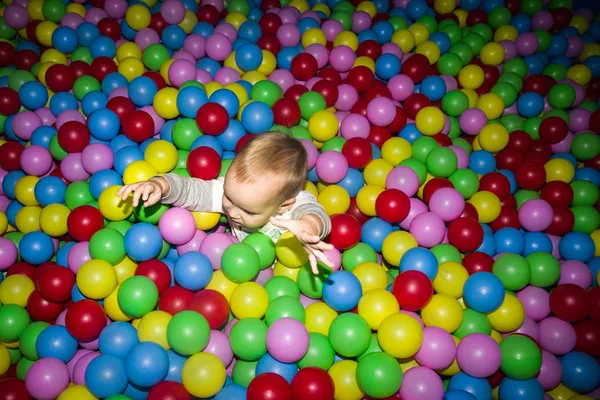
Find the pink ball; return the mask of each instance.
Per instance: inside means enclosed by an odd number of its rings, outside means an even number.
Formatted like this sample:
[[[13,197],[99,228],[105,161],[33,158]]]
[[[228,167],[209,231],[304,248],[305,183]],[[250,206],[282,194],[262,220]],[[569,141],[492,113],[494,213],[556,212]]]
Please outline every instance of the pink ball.
[[[233,358],[233,352],[230,346],[228,337],[225,333],[215,330],[211,330],[210,333],[209,341],[203,352],[212,354],[218,357],[223,363],[227,367],[232,362]]]
[[[348,162],[344,156],[339,152],[331,150],[324,153],[319,157],[316,163],[316,172],[319,178],[328,183],[336,183],[341,181],[346,175],[348,171]]]
[[[339,72],[345,72],[350,71],[356,59],[356,55],[352,49],[346,46],[337,46],[332,49],[329,56],[330,66]]]
[[[43,358],[33,363],[27,372],[25,380],[26,388],[30,395],[39,400],[52,400],[58,397],[69,385],[69,373],[66,365],[56,358]]]
[[[459,169],[468,168],[469,162],[469,156],[465,149],[459,146],[457,146],[453,145],[448,147],[456,154],[458,161],[457,165],[457,169]]]
[[[434,213],[444,221],[452,221],[459,217],[464,210],[465,205],[465,201],[462,195],[454,188],[442,188],[433,193],[429,202],[430,211]]]
[[[523,305],[526,315],[536,321],[539,321],[547,317],[550,313],[550,306],[549,301],[550,297],[548,292],[542,288],[540,288],[533,286],[528,286],[517,293],[517,297]]]
[[[321,24],[321,29],[324,33],[328,42],[333,42],[336,36],[344,30],[343,26],[340,21],[330,19],[325,21]]]
[[[399,393],[403,400],[408,400],[441,399],[444,395],[444,385],[440,376],[434,370],[422,366],[418,366],[410,369],[403,374],[401,387]]]
[[[188,252],[193,251],[199,251],[201,244],[207,235],[204,231],[197,229],[196,230],[191,240],[184,244],[177,246],[177,250],[178,256]]]
[[[535,54],[539,46],[539,38],[534,33],[529,32],[521,34],[517,37],[516,44],[518,53],[522,56],[529,56]]]
[[[223,67],[218,70],[215,74],[214,80],[224,85],[225,85],[239,81],[241,78],[239,72],[229,67]]]
[[[3,271],[9,268],[12,264],[16,262],[18,254],[17,249],[15,245],[11,240],[4,238],[0,237],[0,271]]]
[[[169,79],[174,86],[178,86],[182,85],[185,81],[195,80],[196,74],[196,68],[194,64],[186,60],[181,60],[181,59],[173,62],[168,70],[168,75]],[[174,3],[174,0],[170,1]]]
[[[446,368],[451,365],[456,355],[457,349],[455,342],[451,334],[441,328],[433,326],[423,328],[423,344],[415,356],[415,360],[422,366],[437,370]]]
[[[232,44],[237,38],[237,29],[232,25],[228,23],[222,23],[218,24],[215,28],[214,33],[217,34],[222,34],[229,39],[229,40]]]
[[[7,25],[13,29],[19,30],[25,28],[29,20],[29,15],[27,9],[21,5],[17,4],[9,4],[5,9],[4,14],[4,18]]]
[[[58,115],[56,119],[56,129],[60,129],[63,124],[70,121],[76,121],[85,124],[86,120],[84,116],[77,110],[65,110]]]
[[[575,346],[577,339],[575,329],[570,323],[555,317],[549,317],[539,323],[539,333],[540,331],[539,344],[542,349],[547,351],[555,355],[562,355],[571,351]]]
[[[276,33],[276,37],[280,42],[282,47],[293,47],[299,44],[301,39],[301,33],[298,27],[291,23],[285,23],[279,27]]]
[[[82,168],[89,174],[93,174],[98,171],[104,169],[110,169],[113,167],[114,155],[110,147],[102,143],[92,143],[85,148],[82,152]]]
[[[359,33],[371,27],[372,21],[371,15],[364,11],[357,11],[352,14],[353,23],[352,26],[352,32]]]
[[[150,28],[143,28],[137,32],[134,39],[135,43],[139,46],[141,50],[145,50],[149,45],[154,44],[160,43],[160,37],[156,31]]]
[[[72,380],[73,382],[73,377],[74,369],[78,361],[84,356],[88,354],[92,354],[94,352],[93,351],[85,349],[79,349],[75,354],[71,360],[66,364],[69,374],[71,382]],[[66,314],[66,310],[65,310],[60,314]],[[59,324],[63,326],[65,325],[63,324]]]
[[[350,139],[356,137],[364,138],[364,139],[368,138],[370,131],[370,124],[367,118],[360,114],[350,114],[343,120],[341,126],[340,130],[341,136],[346,139]]]
[[[409,214],[400,224],[401,228],[408,231],[414,219],[419,215],[428,211],[428,209],[424,202],[417,198],[411,197],[410,202],[411,205]]]
[[[400,74],[392,77],[388,82],[387,86],[391,93],[394,100],[399,101],[403,101],[407,99],[414,91],[414,83],[411,78],[405,75]]]
[[[210,74],[206,70],[202,69],[197,69],[196,74],[196,80],[201,83],[204,84],[213,81],[213,80]]]
[[[460,342],[457,349],[457,362],[462,371],[476,378],[485,378],[495,373],[500,366],[502,356],[498,343],[490,336],[479,333],[475,333],[466,336]]]
[[[530,317],[526,316],[522,325],[516,330],[512,332],[503,335],[503,338],[512,334],[521,334],[526,335],[530,337],[537,342],[540,334],[538,324]]]
[[[465,133],[469,135],[477,135],[483,128],[487,123],[487,117],[484,112],[480,109],[476,108],[472,108],[466,110],[461,116],[459,123],[461,130]]]
[[[410,233],[415,239],[420,246],[429,248],[441,243],[444,237],[446,229],[444,222],[441,218],[432,212],[425,212],[420,214],[413,219],[410,225]]]
[[[173,207],[166,211],[161,217],[159,223],[159,229],[161,234],[166,241],[172,244],[178,245],[182,245],[190,241],[194,236],[196,232],[196,227],[195,220],[190,211],[180,207]]]
[[[278,84],[284,92],[288,89],[295,84],[295,80],[291,72],[287,70],[283,69],[277,69],[268,77],[270,81]]]
[[[228,57],[232,50],[232,46],[231,42],[228,37],[223,34],[217,33],[213,33],[206,41],[206,55],[214,60],[219,61],[223,61]]]
[[[44,107],[44,108],[37,109],[35,112],[41,119],[44,126],[50,126],[56,123],[56,118],[52,113],[49,108]]]
[[[222,255],[224,251],[232,242],[230,238],[226,235],[222,233],[213,233],[208,235],[202,242],[200,246],[200,252],[207,256],[211,262],[213,269],[217,270],[221,268],[221,261]]]
[[[575,260],[569,260],[561,263],[561,269],[560,278],[557,285],[568,284],[574,284],[581,287],[586,290],[591,287],[593,278],[591,270],[585,263]]]
[[[196,34],[191,34],[184,39],[184,44],[183,48],[190,53],[197,59],[199,59],[205,56],[206,46],[206,39],[202,35]]]
[[[186,13],[186,10],[182,2],[175,0],[168,0],[161,6],[160,13],[162,17],[167,24],[174,25],[178,24],[183,21]]]
[[[104,5],[104,9],[108,16],[114,19],[124,18],[128,7],[127,0],[105,0]]]
[[[386,178],[386,189],[397,189],[405,193],[408,197],[412,197],[418,190],[420,185],[418,176],[412,168],[404,166],[397,166],[390,171]]]
[[[541,11],[537,13],[532,17],[532,26],[533,30],[550,30],[554,22],[553,15],[548,11]]]
[[[397,56],[397,57],[401,59],[404,55],[401,48],[397,44],[390,42],[391,43],[387,43],[382,46],[382,54],[393,54]]]
[[[67,264],[70,270],[75,274],[76,274],[82,265],[87,261],[91,260],[91,256],[89,252],[89,242],[80,242],[74,245],[69,251],[67,257]]]
[[[17,113],[13,118],[12,123],[12,127],[15,135],[21,139],[25,140],[29,140],[34,130],[42,125],[42,120],[36,113],[32,111],[27,110],[22,112]]]
[[[523,228],[531,232],[539,232],[548,228],[551,224],[553,220],[553,210],[551,205],[543,199],[532,199],[525,202],[519,209],[518,214],[519,221]]]
[[[578,36],[570,36],[567,38],[568,42],[568,48],[566,54],[567,57],[572,58],[578,57],[582,51],[584,46],[584,42],[582,38]]]
[[[325,46],[317,43],[313,43],[304,49],[304,52],[313,55],[317,62],[318,68],[320,69],[324,68],[329,60],[329,53]]]
[[[296,362],[302,358],[307,352],[309,344],[309,334],[304,324],[296,319],[290,318],[282,318],[275,321],[268,329],[266,337],[266,342],[267,348],[272,357],[281,362],[290,363]]]
[[[319,152],[314,144],[310,141],[306,139],[300,139],[300,140],[304,147],[306,151],[308,156],[307,161],[307,167],[309,170],[313,168],[316,164],[317,160],[319,156]]]
[[[195,66],[196,62],[196,58],[189,52],[185,50],[179,50],[173,54],[172,58],[179,60],[185,60],[194,64]]]
[[[350,84],[345,83],[338,86],[338,99],[334,105],[337,110],[342,111],[350,111],[359,98],[359,95],[356,89]],[[367,134],[368,137],[368,131]]]
[[[396,116],[396,107],[390,98],[383,97],[377,97],[371,100],[367,106],[367,117],[372,124],[379,126],[386,126],[392,123]]]
[[[334,271],[338,271],[341,267],[342,261],[342,256],[340,252],[340,251],[335,248],[331,249],[333,250],[325,250],[324,253],[327,258],[332,262],[334,266],[332,270]]]
[[[85,385],[85,373],[87,368],[91,361],[100,355],[101,353],[93,352],[85,355],[81,357],[79,361],[76,363],[73,372],[73,382],[77,385]]]
[[[20,162],[21,160],[21,165],[25,173],[36,176],[43,176],[51,170],[53,163],[52,155],[50,153],[46,148],[38,145],[31,145],[25,148],[21,155]]]
[[[82,166],[82,153],[70,153],[65,156],[60,165],[60,170],[62,174],[65,179],[71,182],[79,181],[83,181],[89,178],[90,176]]]
[[[539,372],[536,378],[540,383],[544,390],[550,390],[554,388],[561,382],[562,378],[562,367],[560,362],[557,357],[550,353],[546,351],[542,351],[542,364]]]

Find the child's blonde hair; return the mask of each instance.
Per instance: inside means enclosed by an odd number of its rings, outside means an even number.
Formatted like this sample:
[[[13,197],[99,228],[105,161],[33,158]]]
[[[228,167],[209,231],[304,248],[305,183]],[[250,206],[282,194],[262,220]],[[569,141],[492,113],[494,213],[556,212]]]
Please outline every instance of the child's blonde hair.
[[[293,137],[277,132],[266,132],[252,137],[242,148],[232,162],[229,171],[233,173],[240,182],[255,182],[264,175],[273,175],[277,177],[281,186],[278,196],[278,200],[283,201],[294,197],[303,189],[307,172],[307,152],[302,143]]]

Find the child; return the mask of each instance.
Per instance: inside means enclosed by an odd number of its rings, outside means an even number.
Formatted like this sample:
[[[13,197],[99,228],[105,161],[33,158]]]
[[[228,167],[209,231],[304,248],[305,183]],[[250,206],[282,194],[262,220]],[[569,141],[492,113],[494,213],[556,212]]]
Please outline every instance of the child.
[[[233,232],[240,241],[250,233],[258,231],[270,236],[275,243],[286,229],[296,236],[307,252],[313,272],[318,273],[317,260],[330,267],[334,267],[322,251],[333,249],[333,246],[322,241],[329,233],[331,226],[330,220],[324,209],[310,192],[302,190],[307,172],[307,153],[301,142],[284,134],[275,132],[267,132],[253,137],[243,147],[233,160],[224,178],[207,181],[170,174],[154,177],[146,181],[123,186],[116,194],[124,200],[133,192],[133,206],[137,206],[142,198],[145,208],[159,202],[185,208],[191,211],[216,212],[224,213],[228,219]]]

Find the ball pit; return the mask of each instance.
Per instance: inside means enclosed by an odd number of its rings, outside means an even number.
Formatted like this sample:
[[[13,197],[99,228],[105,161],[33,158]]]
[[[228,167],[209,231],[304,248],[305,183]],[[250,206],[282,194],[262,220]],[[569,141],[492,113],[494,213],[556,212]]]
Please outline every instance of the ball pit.
[[[0,399],[310,399],[600,399],[600,30],[600,18],[589,9],[576,9],[570,0],[318,0],[182,0],[104,1],[14,0],[0,6]],[[321,264],[314,275],[302,245],[288,232],[275,243],[259,231],[239,241],[227,229],[227,221],[218,214],[161,205],[135,207],[115,195],[121,186],[169,172],[205,180],[223,177],[236,153],[252,136],[272,129],[300,139],[308,154],[306,190],[313,193],[331,218],[331,268]]]

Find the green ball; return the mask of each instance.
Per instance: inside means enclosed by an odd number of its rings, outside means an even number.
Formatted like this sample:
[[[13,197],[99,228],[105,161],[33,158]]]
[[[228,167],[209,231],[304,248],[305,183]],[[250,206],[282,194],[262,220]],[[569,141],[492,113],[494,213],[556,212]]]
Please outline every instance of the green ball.
[[[453,138],[452,143],[453,141],[453,145],[463,148],[469,155],[473,152],[471,146],[468,141],[461,137],[455,137],[457,138]]]
[[[535,30],[534,33],[538,38],[539,42],[539,46],[537,52],[539,53],[543,53],[548,50],[551,44],[552,36],[548,31],[544,30]]]
[[[123,394],[116,394],[118,395],[113,395],[106,398],[105,400],[131,400],[131,398],[130,397]]]
[[[152,205],[148,207],[145,207],[142,202],[136,207],[133,210],[135,216],[139,221],[144,222],[150,223],[156,225],[159,221],[161,217],[170,207],[159,202]]]
[[[314,274],[309,263],[307,263],[301,266],[297,276],[297,283],[302,294],[313,299],[318,299],[322,298],[322,291],[324,282],[332,271],[330,268],[321,263],[318,263],[319,274]]]
[[[407,29],[408,25],[407,20],[400,16],[393,16],[388,19],[388,21],[393,27],[395,32],[401,29]]]
[[[191,177],[189,173],[186,168],[177,168],[172,171],[172,173],[173,173],[183,177]],[[226,222],[226,217],[225,220]]]
[[[229,13],[234,12],[238,12],[246,16],[246,17],[249,15],[250,11],[250,6],[246,0],[231,0],[227,6],[227,10]]]
[[[66,13],[66,5],[60,0],[44,0],[42,8],[42,12],[45,19],[51,21],[55,23],[60,23],[63,17]]]
[[[107,224],[106,225],[106,229],[111,229],[115,230],[119,232],[124,236],[127,232],[133,225],[131,222],[124,220],[120,221],[111,221]]]
[[[376,352],[383,352],[383,351],[379,345],[377,335],[376,333],[372,333],[370,342],[369,346],[366,351],[357,358],[357,360],[361,361],[360,360],[369,354]]]
[[[430,249],[436,258],[439,264],[446,262],[456,262],[460,264],[462,263],[462,257],[459,250],[453,246],[449,244],[440,244],[435,246]]]
[[[5,234],[4,237],[5,238],[13,242],[13,243],[17,248],[18,249],[19,248],[19,244],[24,235],[23,233],[17,231],[13,231]],[[18,259],[18,260],[22,260],[19,254]]]
[[[427,155],[426,162],[426,166],[428,171],[432,176],[437,177],[446,178],[456,171],[458,163],[458,158],[455,152],[451,149],[447,147],[436,147]]]
[[[324,335],[320,333],[313,332],[309,334],[309,345],[307,353],[298,362],[298,368],[317,367],[327,371],[333,364],[335,359],[335,353],[328,338]]]
[[[17,378],[22,379],[20,380],[25,380],[27,373],[30,368],[37,360],[31,360],[27,358],[24,357],[18,362],[16,372]]]
[[[518,75],[522,79],[524,79],[528,72],[528,67],[524,60],[520,58],[513,58],[513,59],[506,61],[503,67],[503,73],[514,73]]]
[[[67,188],[65,192],[65,203],[68,208],[72,210],[79,206],[84,205],[94,200],[93,196],[91,194],[88,183],[84,181],[77,181],[70,184]]]
[[[490,322],[486,315],[473,310],[469,308],[463,309],[463,321],[460,326],[452,335],[460,339],[474,333],[482,333],[487,335],[491,335],[492,327]]]
[[[500,347],[502,358],[500,369],[507,377],[512,379],[523,380],[534,378],[539,373],[542,362],[542,352],[536,343],[525,335],[515,334],[504,338],[500,343]]]
[[[573,181],[570,185],[573,190],[574,194],[574,198],[571,206],[594,206],[598,202],[600,194],[600,190],[592,182],[585,180],[581,180],[577,181]]]
[[[341,153],[343,147],[346,142],[346,139],[340,136],[336,136],[331,139],[323,143],[323,145],[321,149],[321,153],[323,153],[327,151],[336,151]]]
[[[334,11],[330,16],[329,19],[334,20],[335,20],[341,23],[344,28],[344,30],[348,31],[352,29],[353,22],[353,18],[351,12],[350,12],[342,10],[338,11]]]
[[[454,139],[459,137],[461,133],[460,126],[458,121],[455,117],[451,116],[447,116],[450,122],[450,129],[448,133],[448,136],[452,139]]]
[[[190,310],[186,310],[176,313],[169,322],[167,328],[167,340],[172,349],[178,353],[184,355],[192,355],[200,352],[205,348],[209,341],[210,337],[210,327],[208,322],[204,316],[195,311]]]
[[[527,190],[518,190],[514,195],[515,199],[517,203],[517,209],[518,209],[527,201],[533,199],[539,199],[540,197],[539,193],[537,191]]]
[[[394,395],[400,388],[402,381],[402,370],[397,360],[390,355],[384,352],[375,352],[367,355],[358,362],[356,373],[357,384],[362,391],[369,396],[376,398],[385,398]]]
[[[473,58],[473,51],[470,46],[464,43],[460,43],[450,48],[450,53],[452,53],[457,54],[460,59],[463,67],[470,63]]]
[[[593,100],[585,100],[576,108],[582,108],[592,112],[596,111],[598,108],[598,107],[597,103],[592,101]]]
[[[204,85],[200,82],[194,80],[190,80],[183,83],[183,84],[179,86],[179,89],[180,91],[187,87],[194,86],[192,87],[197,87],[201,89],[206,93],[206,89]]]
[[[17,33],[17,31],[9,26],[8,25],[5,21],[4,16],[0,16],[0,39],[10,40],[11,39],[15,37]]]
[[[251,91],[250,98],[265,103],[271,107],[275,104],[275,102],[283,97],[283,92],[281,88],[277,83],[268,80],[264,80],[256,83],[253,87]]]
[[[430,152],[434,149],[440,147],[436,140],[431,137],[427,136],[422,136],[415,140],[412,144],[412,157],[420,161],[425,164],[428,156]],[[426,165],[427,170],[429,170],[427,167]]]
[[[503,254],[496,259],[493,265],[493,274],[497,276],[502,282],[505,289],[513,291],[521,289],[530,283],[531,275],[531,269],[526,259],[520,255],[514,254]]]
[[[287,127],[282,125],[274,124],[270,129],[270,131],[274,132],[278,132],[283,133],[288,136],[291,136],[291,130]]]
[[[176,168],[181,168],[186,169],[187,167],[187,159],[189,155],[190,152],[185,150],[179,149],[177,151],[177,158],[178,156]]]
[[[286,296],[287,297],[291,297],[296,299],[300,299],[300,290],[297,284],[290,278],[283,276],[274,276],[265,283],[264,287],[267,292],[270,303],[280,297]]]
[[[562,119],[568,124],[570,124],[570,118],[568,112],[564,110],[554,109],[544,114],[543,119],[550,118],[548,117],[554,116],[558,117]]]
[[[87,93],[91,92],[100,91],[101,87],[100,83],[93,77],[89,75],[83,75],[76,79],[73,85],[73,92],[76,98],[80,101]]]
[[[305,322],[305,310],[300,300],[290,296],[281,296],[269,303],[265,316],[265,322],[269,326],[279,319],[284,318],[290,318],[295,319],[303,323]]]
[[[537,287],[544,288],[554,285],[560,279],[561,267],[559,261],[551,254],[543,252],[534,252],[527,256],[525,260],[529,263],[531,273],[530,284]]]
[[[264,322],[256,318],[245,318],[235,323],[231,330],[229,337],[231,348],[235,355],[241,359],[247,361],[255,361],[261,358],[267,351],[266,338],[268,327]]]
[[[92,64],[93,58],[90,51],[88,47],[78,47],[71,55],[71,62],[78,61],[82,61],[88,64]],[[32,73],[34,73],[34,72],[32,68]]]
[[[367,244],[360,242],[358,244],[351,248],[343,252],[342,259],[342,265],[344,270],[351,272],[359,265],[366,262],[377,262],[377,254],[373,248]]]
[[[59,161],[61,161],[65,158],[68,153],[59,145],[57,135],[53,135],[50,140],[49,143],[49,148],[48,148],[52,156]],[[81,182],[83,181],[78,181]]]
[[[260,265],[259,256],[251,245],[244,243],[234,243],[226,248],[222,255],[221,268],[226,277],[233,282],[237,283],[241,283],[250,281],[258,274]]]
[[[543,7],[543,3],[542,0],[526,0],[522,2],[521,3],[521,10],[525,15],[532,16],[537,13],[541,11]]]
[[[233,160],[232,158],[228,159],[222,160],[221,167],[221,169],[218,176],[220,178],[224,178]]]
[[[399,166],[405,166],[410,168],[418,175],[420,185],[424,184],[427,177],[427,168],[424,163],[424,162],[418,159],[411,157],[400,162]]]
[[[491,27],[487,24],[480,23],[473,26],[471,32],[479,35],[484,39],[485,43],[487,43],[491,41],[493,37],[493,31]]]
[[[516,102],[518,93],[515,87],[511,84],[507,82],[499,82],[491,88],[492,93],[496,94],[502,98],[505,107],[508,107],[512,105]]]
[[[234,383],[240,385],[244,387],[248,387],[251,381],[255,378],[256,374],[256,368],[258,361],[251,361],[237,360],[234,365],[232,371],[232,379]]]
[[[463,112],[467,110],[469,106],[469,101],[467,95],[463,92],[459,90],[452,90],[444,95],[442,99],[442,109],[446,115],[455,117],[460,116]]]
[[[479,186],[479,179],[477,176],[477,174],[470,169],[465,168],[461,168],[452,173],[448,178],[458,192],[466,199],[471,198],[474,194],[478,192]]]
[[[158,71],[165,61],[167,61],[170,57],[169,50],[165,46],[161,44],[155,43],[147,46],[144,50],[142,55],[142,59],[145,66],[150,70],[154,71]]]
[[[94,259],[98,259],[106,261],[113,265],[117,264],[125,258],[126,254],[124,243],[124,237],[118,230],[107,228],[98,231],[92,236],[89,242],[89,248],[90,256]]]
[[[18,339],[19,341],[19,348],[24,357],[30,360],[36,361],[39,359],[36,348],[36,342],[38,337],[44,329],[45,329],[51,325],[46,322],[38,321],[32,323],[25,328]]]
[[[119,306],[124,313],[135,318],[139,318],[151,311],[155,309],[158,301],[158,290],[154,282],[150,279],[144,276],[132,276],[125,280],[118,289],[117,298]]]
[[[571,151],[574,156],[579,160],[583,161],[587,161],[592,159],[597,156],[600,152],[600,137],[593,133],[587,132],[575,136],[571,144]]]
[[[505,83],[509,83],[514,86],[518,93],[522,90],[523,82],[523,78],[519,75],[517,73],[505,71],[503,73],[498,80],[498,83],[505,82]]]
[[[575,223],[573,229],[574,232],[580,232],[585,233],[589,235],[597,229],[600,224],[600,213],[592,206],[577,206],[571,207],[571,211],[572,211],[575,219]]]
[[[293,137],[297,139],[306,139],[310,141],[312,141],[313,140],[307,128],[296,125],[298,126],[291,127],[290,130]]]
[[[550,3],[549,7],[551,11],[556,9],[559,8],[566,8],[570,10],[574,9],[573,8],[573,1],[571,0],[551,0]]]
[[[2,330],[0,330],[0,342],[5,342],[9,343],[17,341],[30,322],[30,318],[28,312],[21,306],[14,304],[7,304],[0,307],[0,326],[2,326]]]
[[[424,15],[426,16],[419,17],[416,22],[420,23],[426,26],[430,34],[434,34],[437,30],[437,26],[438,26],[436,19],[433,17],[428,15]]]
[[[470,33],[464,38],[463,39],[463,43],[467,44],[471,49],[474,55],[478,56],[480,54],[481,50],[485,44],[485,42],[484,38],[480,35],[476,33]]]
[[[550,64],[544,68],[543,73],[545,75],[551,76],[553,78],[558,82],[559,81],[566,78],[567,77],[567,73],[568,71],[566,67],[561,64]]]
[[[460,27],[453,21],[445,20],[440,22],[438,26],[438,31],[445,33],[449,37],[451,42],[451,46],[455,46],[455,45],[459,44],[462,39],[462,31]],[[448,22],[444,24],[445,21],[449,21]]]
[[[565,109],[571,106],[575,100],[576,94],[574,88],[567,84],[557,84],[551,88],[548,94],[548,102],[553,108],[558,109]]]
[[[199,137],[203,136],[203,134],[198,127],[195,120],[191,118],[182,118],[175,123],[172,130],[172,136],[173,144],[178,148],[186,151],[190,151],[193,142]]]
[[[508,114],[501,117],[500,120],[501,124],[511,133],[517,130],[524,130],[525,124],[523,120],[519,115]]]
[[[301,95],[298,101],[299,106],[301,111],[301,117],[307,121],[315,112],[324,110],[327,108],[325,99],[319,92],[310,91]]]
[[[242,243],[246,244],[252,247],[255,251],[259,257],[259,261],[260,269],[264,269],[270,267],[273,263],[275,259],[276,254],[275,249],[275,245],[271,238],[264,234],[259,232],[251,234],[242,240]]]
[[[344,357],[357,357],[366,351],[369,346],[371,338],[371,330],[364,318],[357,314],[351,313],[345,313],[337,316],[330,325],[328,337],[333,348],[336,353]]]
[[[12,89],[18,92],[19,90],[25,83],[36,80],[35,76],[31,72],[24,70],[17,70],[9,75],[8,80],[8,86]]]
[[[489,12],[488,19],[488,23],[495,31],[502,26],[509,24],[512,18],[512,15],[509,9],[505,7],[496,7]]]

